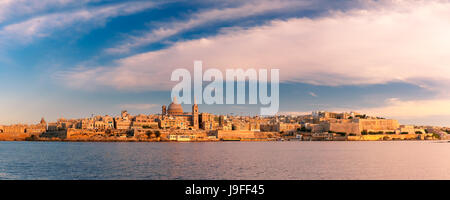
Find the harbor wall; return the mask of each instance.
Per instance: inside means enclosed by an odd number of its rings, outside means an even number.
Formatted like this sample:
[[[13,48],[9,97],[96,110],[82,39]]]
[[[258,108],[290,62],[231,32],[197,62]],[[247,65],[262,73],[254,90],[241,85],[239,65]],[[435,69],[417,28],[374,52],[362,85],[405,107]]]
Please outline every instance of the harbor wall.
[[[418,140],[416,139],[423,140],[432,137],[432,134],[401,134],[397,135],[393,134],[392,135],[388,135],[384,134],[386,135],[368,135],[352,136],[348,136],[347,139],[349,141],[371,141],[390,140]]]

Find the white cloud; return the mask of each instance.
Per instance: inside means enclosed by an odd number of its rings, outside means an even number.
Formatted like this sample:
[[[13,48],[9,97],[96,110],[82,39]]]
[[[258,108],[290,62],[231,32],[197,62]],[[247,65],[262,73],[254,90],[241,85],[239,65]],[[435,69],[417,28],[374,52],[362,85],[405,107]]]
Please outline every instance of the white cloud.
[[[40,1],[32,0],[0,0],[0,24],[9,20],[14,20],[15,18],[34,14],[42,12],[50,9],[70,7],[77,6],[81,6],[91,2],[97,2],[101,0],[38,0]]]
[[[168,89],[175,84],[169,81],[172,70],[182,67],[192,69],[193,60],[203,60],[204,68],[211,67],[222,69],[231,68],[279,68],[281,81],[289,81],[323,85],[375,84],[393,81],[402,81],[424,86],[438,87],[442,91],[447,91],[445,87],[439,85],[445,84],[450,85],[450,61],[449,57],[450,47],[450,3],[439,1],[393,1],[374,8],[365,10],[357,9],[346,12],[335,12],[326,17],[314,18],[294,18],[284,21],[276,20],[267,25],[246,29],[233,29],[216,36],[177,43],[167,49],[135,55],[118,60],[115,66],[106,66],[86,69],[81,77],[75,73],[64,76],[68,83],[76,82],[79,88],[86,85],[109,86],[120,89],[136,89],[151,90]]]
[[[153,7],[155,4],[151,2],[132,2],[128,3],[116,4],[84,9],[80,9],[73,11],[62,12],[33,17],[24,21],[7,25],[0,30],[0,35],[3,41],[17,40],[23,42],[29,42],[36,38],[49,36],[53,31],[60,30],[69,26],[78,26],[78,23],[89,24],[93,24],[94,26],[103,25],[109,18],[131,14],[137,12]],[[81,30],[81,28],[70,27],[74,30]],[[83,27],[85,30],[87,27]]]
[[[164,24],[160,24],[158,29],[147,32],[139,36],[132,36],[130,37],[119,45],[111,48],[106,49],[106,52],[111,53],[127,53],[130,49],[154,43],[187,30],[209,23],[216,23],[222,21],[226,21],[258,15],[269,12],[285,10],[290,9],[290,10],[302,8],[305,9],[311,7],[312,2],[308,1],[277,0],[277,1],[259,1],[245,1],[245,3],[236,7],[221,9],[216,9],[208,10],[193,14],[188,20],[178,21]]]

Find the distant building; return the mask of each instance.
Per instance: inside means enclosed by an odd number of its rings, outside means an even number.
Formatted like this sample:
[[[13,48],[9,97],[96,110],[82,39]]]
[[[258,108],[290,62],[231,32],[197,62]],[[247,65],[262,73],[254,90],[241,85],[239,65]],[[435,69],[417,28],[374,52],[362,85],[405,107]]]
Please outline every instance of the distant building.
[[[165,129],[175,128],[176,129],[199,129],[199,111],[198,106],[195,102],[192,108],[192,113],[185,113],[181,105],[177,101],[176,96],[172,103],[168,106],[167,111],[165,105],[162,106],[162,110],[161,117],[157,119],[160,128]]]
[[[43,117],[40,122],[41,123],[31,125],[23,124],[17,124],[4,126],[0,126],[0,133],[5,134],[40,134],[46,132],[47,128],[47,124]]]
[[[394,133],[399,128],[399,124],[397,120],[389,119],[362,119],[356,118],[358,119],[349,119],[335,120],[325,121],[318,124],[312,125],[312,132],[324,132],[329,131],[341,133],[345,133],[347,135],[375,134]]]

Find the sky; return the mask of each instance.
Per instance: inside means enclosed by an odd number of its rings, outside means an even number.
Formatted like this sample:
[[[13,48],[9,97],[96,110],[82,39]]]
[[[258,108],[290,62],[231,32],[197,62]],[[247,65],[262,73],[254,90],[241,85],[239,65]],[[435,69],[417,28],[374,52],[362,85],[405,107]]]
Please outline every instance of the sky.
[[[340,111],[355,111],[377,116],[397,119],[403,124],[432,125],[450,126],[450,1],[421,0],[344,0],[340,1],[324,0],[250,0],[246,1],[230,0],[200,1],[157,0],[153,1],[132,0],[128,1],[108,0],[0,0],[0,124],[27,123],[38,123],[43,116],[47,121],[54,121],[58,118],[82,118],[94,115],[119,115],[120,111],[126,109],[132,114],[143,114],[159,113],[163,104],[168,105],[171,100],[171,88],[177,83],[170,80],[171,73],[178,68],[193,69],[194,60],[202,60],[204,69],[215,68],[222,70],[239,68],[246,69],[280,69],[280,114],[302,114],[317,110]],[[252,115],[258,114],[260,105],[201,105],[200,112]],[[185,110],[190,110],[190,105],[183,105]]]

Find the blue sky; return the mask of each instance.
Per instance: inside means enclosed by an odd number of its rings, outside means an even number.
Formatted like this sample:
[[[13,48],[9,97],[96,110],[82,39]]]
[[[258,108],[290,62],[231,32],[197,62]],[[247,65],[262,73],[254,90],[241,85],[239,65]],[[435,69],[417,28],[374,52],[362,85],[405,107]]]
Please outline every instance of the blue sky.
[[[280,68],[280,113],[303,113],[315,110],[346,111],[359,111],[375,115],[399,119],[403,123],[450,125],[449,68],[450,34],[450,4],[446,1],[377,1],[361,0],[335,1],[320,0],[236,1],[129,1],[107,0],[2,0],[0,6],[0,124],[23,123],[36,123],[44,116],[48,121],[55,121],[58,117],[79,118],[100,114],[117,115],[123,108],[134,114],[160,112],[160,105],[170,103],[170,73],[178,67],[193,69],[193,60],[202,60],[205,68]],[[200,105],[200,111],[224,114],[257,114],[259,106],[227,105]]]

